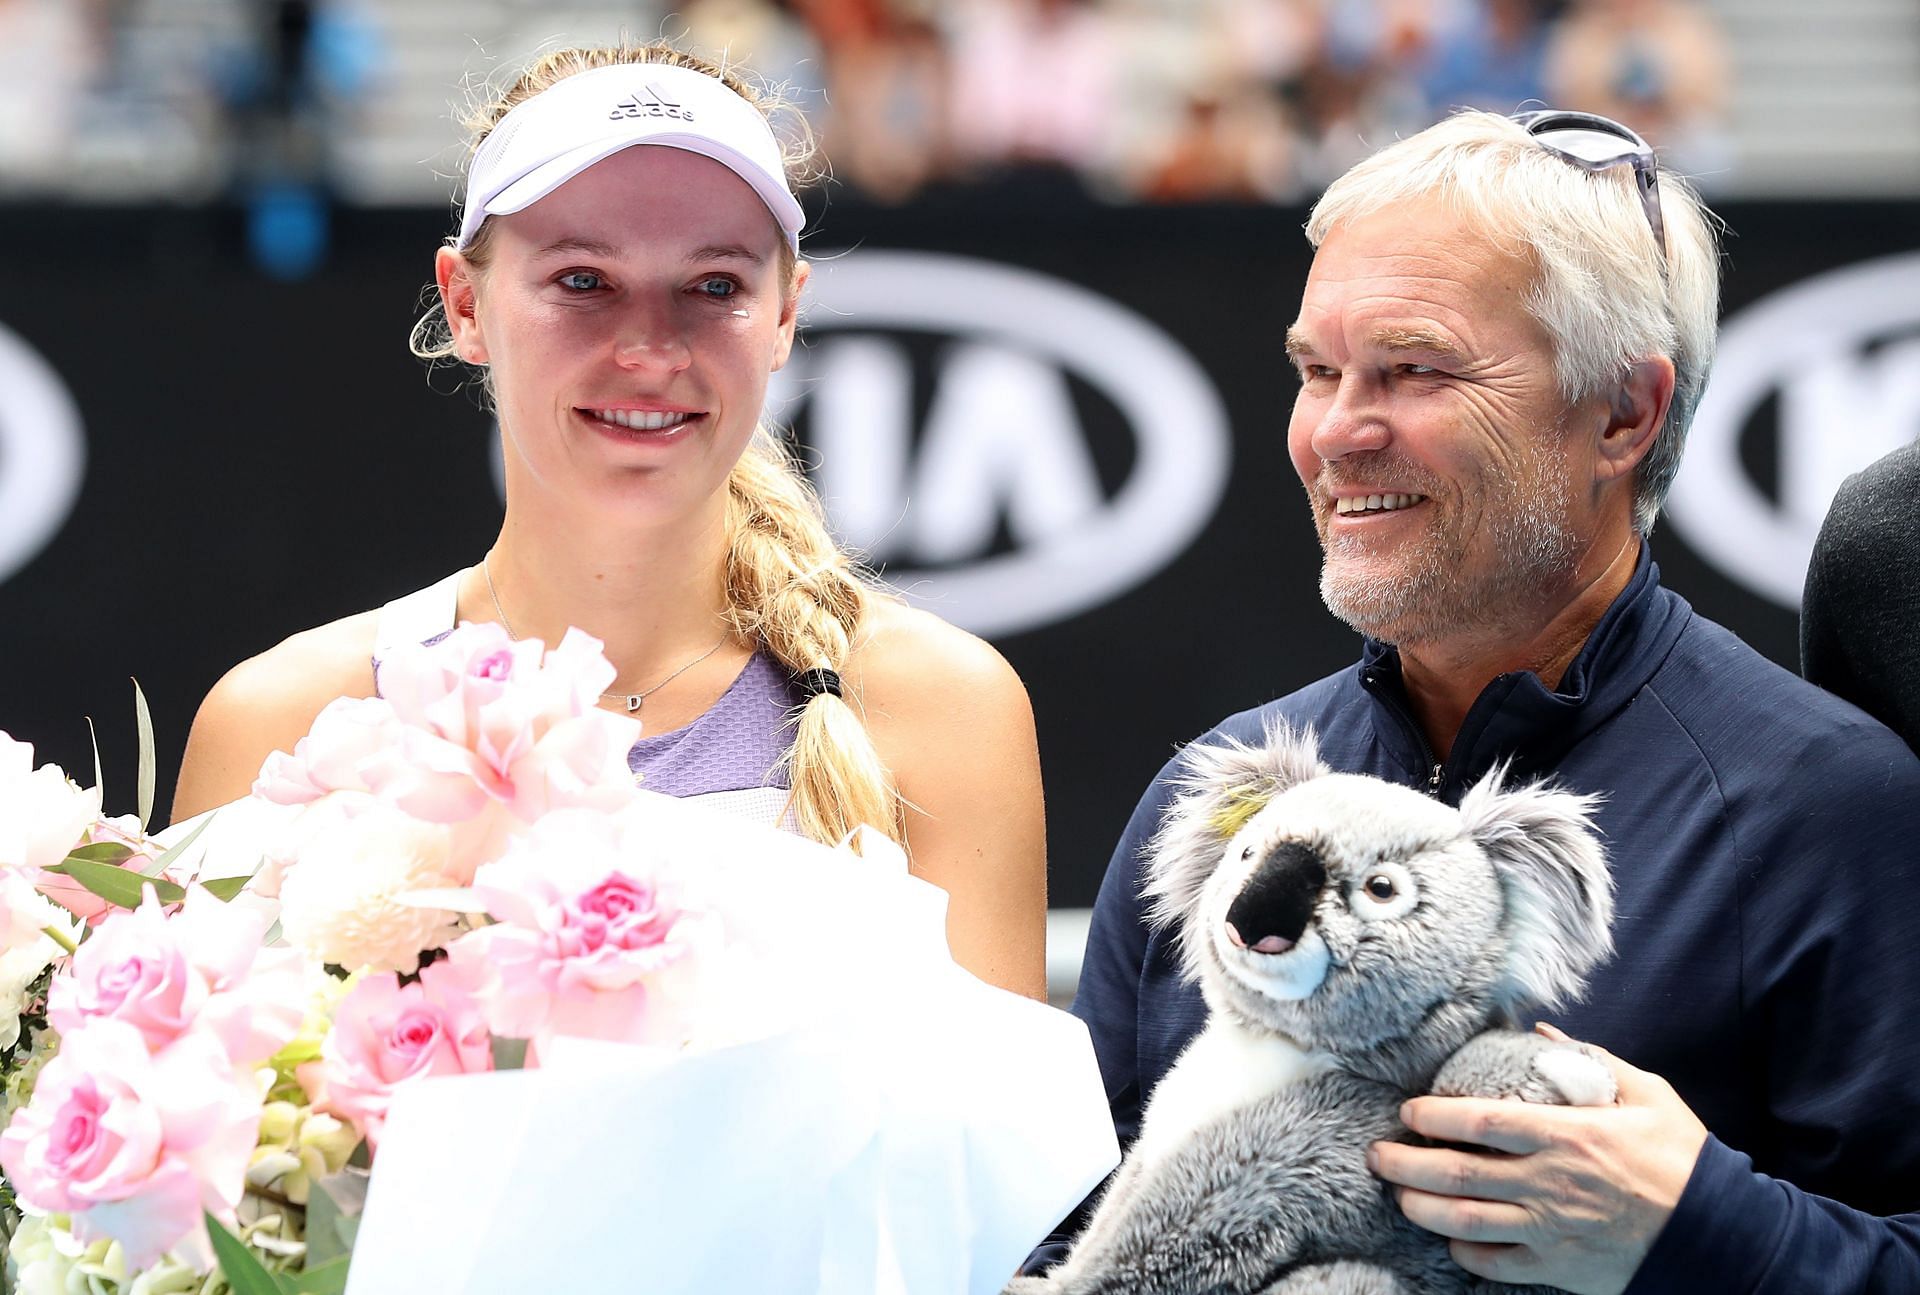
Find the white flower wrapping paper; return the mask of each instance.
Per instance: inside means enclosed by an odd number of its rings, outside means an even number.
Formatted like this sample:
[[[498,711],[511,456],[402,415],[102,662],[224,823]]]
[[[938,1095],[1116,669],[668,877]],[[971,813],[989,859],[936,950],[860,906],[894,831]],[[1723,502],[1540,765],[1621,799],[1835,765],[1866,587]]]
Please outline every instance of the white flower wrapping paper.
[[[997,1292],[1031,1248],[1119,1162],[1091,1044],[1081,1023],[1062,1012],[985,985],[953,964],[944,939],[945,894],[909,875],[898,849],[874,840],[863,858],[663,797],[648,797],[661,841],[724,928],[724,947],[707,967],[695,1043],[681,1051],[563,1038],[550,1041],[539,1069],[426,1079],[400,1090],[387,1116],[347,1295],[453,1290],[479,1295],[545,1289],[591,1292],[753,1290],[758,1294],[937,1295]]]

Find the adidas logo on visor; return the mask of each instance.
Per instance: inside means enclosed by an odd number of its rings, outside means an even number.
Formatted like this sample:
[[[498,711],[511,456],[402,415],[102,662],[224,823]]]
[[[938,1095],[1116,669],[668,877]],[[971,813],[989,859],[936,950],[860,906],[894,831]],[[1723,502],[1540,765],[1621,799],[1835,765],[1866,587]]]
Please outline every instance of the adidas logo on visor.
[[[692,123],[695,115],[679,103],[666,97],[656,83],[648,83],[644,99],[640,94],[631,95],[617,103],[608,114],[608,120],[620,120],[624,118],[670,118]]]

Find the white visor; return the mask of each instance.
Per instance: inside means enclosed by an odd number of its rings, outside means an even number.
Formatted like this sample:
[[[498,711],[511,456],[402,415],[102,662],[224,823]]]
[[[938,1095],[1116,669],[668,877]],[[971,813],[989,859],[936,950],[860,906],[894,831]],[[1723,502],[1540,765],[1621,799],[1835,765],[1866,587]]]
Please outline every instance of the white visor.
[[[660,64],[622,64],[571,75],[514,107],[491,129],[472,159],[456,249],[466,249],[487,215],[521,211],[604,158],[638,143],[677,148],[718,160],[750,184],[766,204],[795,252],[804,218],[801,207],[786,183],[780,147],[761,111],[717,79],[692,69]]]

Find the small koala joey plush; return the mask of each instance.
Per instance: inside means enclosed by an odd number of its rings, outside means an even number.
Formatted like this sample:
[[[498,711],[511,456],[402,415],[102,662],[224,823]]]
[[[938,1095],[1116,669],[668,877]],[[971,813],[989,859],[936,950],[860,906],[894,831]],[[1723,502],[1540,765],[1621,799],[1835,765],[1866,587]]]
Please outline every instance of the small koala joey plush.
[[[1327,770],[1311,736],[1280,728],[1258,746],[1234,742],[1188,748],[1182,787],[1151,847],[1146,892],[1154,922],[1176,925],[1185,973],[1199,984],[1210,1013],[1206,1025],[1152,1092],[1138,1137],[1066,1261],[1044,1278],[1015,1278],[1006,1295],[1450,1295],[1511,1289],[1470,1276],[1451,1262],[1444,1240],[1409,1223],[1363,1161],[1373,1140],[1415,1140],[1396,1117],[1402,1100],[1426,1091],[1584,1105],[1614,1101],[1611,1071],[1584,1050],[1514,1028],[1519,1014],[1579,996],[1587,975],[1610,954],[1611,878],[1589,814],[1594,800],[1536,784],[1503,790],[1498,769],[1466,793],[1457,809],[1401,785]]]

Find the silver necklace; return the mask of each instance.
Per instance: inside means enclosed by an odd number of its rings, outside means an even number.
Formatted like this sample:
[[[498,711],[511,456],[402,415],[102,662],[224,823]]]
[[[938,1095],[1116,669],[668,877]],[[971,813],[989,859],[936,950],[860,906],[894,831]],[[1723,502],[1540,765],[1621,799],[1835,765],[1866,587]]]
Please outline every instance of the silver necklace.
[[[679,676],[710,657],[732,636],[724,633],[712,646],[650,687],[632,692],[600,693],[601,699],[621,702],[628,714],[639,712],[645,699],[666,686]],[[519,639],[501,605],[491,574],[489,553],[483,557],[483,576],[497,616],[511,639]]]

